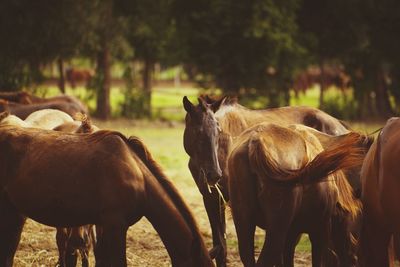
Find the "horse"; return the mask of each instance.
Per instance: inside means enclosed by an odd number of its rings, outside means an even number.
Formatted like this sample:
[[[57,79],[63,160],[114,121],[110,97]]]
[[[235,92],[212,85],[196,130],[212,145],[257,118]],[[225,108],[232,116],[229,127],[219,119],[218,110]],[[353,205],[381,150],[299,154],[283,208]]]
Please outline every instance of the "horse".
[[[64,227],[57,227],[56,238],[59,255],[58,265],[61,267],[75,267],[77,263],[78,252],[81,255],[82,267],[89,267],[89,252],[91,248],[93,248],[96,242],[96,236],[94,226],[89,224],[83,226],[66,228]],[[99,130],[96,126],[92,125],[90,120],[87,116],[82,114],[81,116],[78,116],[80,121],[65,122],[57,126],[52,130],[76,133],[90,133]]]
[[[254,125],[261,122],[273,122],[285,125],[297,123],[306,125],[331,135],[341,135],[349,132],[346,126],[340,121],[318,109],[306,107],[288,107],[260,110],[250,110],[238,104],[236,98],[223,97],[218,100],[214,100],[207,97],[200,97],[198,106],[193,104],[184,96],[183,105],[186,111],[184,136],[183,140],[186,153],[190,156],[188,166],[202,196],[212,230],[213,242],[213,247],[210,252],[211,257],[216,259],[217,266],[222,267],[226,266],[226,256],[227,252],[225,234],[225,205],[222,199],[229,200],[227,184],[226,163],[226,158],[229,152],[230,140],[237,137],[241,132]]]
[[[11,266],[26,216],[41,223],[55,227],[73,227],[90,224],[101,225],[102,234],[95,247],[96,266],[126,266],[126,232],[129,226],[134,224],[144,216],[150,221],[160,236],[170,256],[173,266],[213,266],[196,222],[190,210],[177,190],[165,175],[144,144],[136,137],[126,137],[119,132],[102,130],[91,134],[77,134],[5,125],[0,125],[0,209],[0,266]]]
[[[28,93],[24,91],[13,92],[11,91],[9,92],[0,92],[0,99],[17,103],[24,104],[32,104],[31,95]]]
[[[72,68],[68,68],[66,71],[66,77],[70,84],[72,88],[75,88],[77,82],[89,82],[94,75],[94,71],[90,69],[82,69]]]
[[[361,171],[363,215],[359,244],[359,258],[360,266],[394,266],[392,260],[390,253],[388,253],[390,239],[394,235],[396,240],[400,231],[400,213],[398,208],[400,187],[399,179],[400,171],[397,160],[400,154],[400,148],[399,144],[400,140],[400,118],[396,117],[388,120],[375,141],[372,145],[365,158]]]
[[[52,102],[60,102],[73,103],[78,106],[82,110],[84,114],[88,114],[88,109],[86,105],[81,102],[78,98],[72,96],[66,95],[60,95],[52,97],[46,98],[44,98],[36,96],[24,91],[21,91],[17,92],[0,92],[0,99],[7,101],[16,103],[21,104],[34,104]]]
[[[28,104],[28,105],[11,102],[3,101],[5,100],[0,100],[0,112],[7,111],[11,114],[15,115],[24,120],[32,113],[39,110],[46,109],[56,109],[62,111],[66,113],[72,117],[79,113],[85,113],[85,111],[77,104],[73,102],[56,101],[40,103]]]
[[[296,126],[283,127],[276,124],[262,123],[245,130],[233,143],[231,152],[228,157],[229,193],[232,214],[238,238],[240,256],[244,266],[255,266],[254,251],[254,236],[256,225],[268,231],[256,266],[293,266],[293,257],[296,244],[302,233],[308,233],[312,244],[312,267],[320,266],[329,261],[328,248],[335,249],[329,245],[332,222],[340,220],[344,223],[341,244],[335,244],[336,248],[340,246],[348,250],[352,249],[352,238],[347,223],[358,215],[360,207],[352,192],[352,188],[341,170],[349,169],[362,165],[364,137],[355,133],[351,133],[337,137],[331,137],[331,145],[325,144],[326,149],[314,134],[315,130],[302,125],[299,130]],[[354,260],[343,254],[338,254],[340,266],[353,266]]]
[[[58,266],[63,267],[75,267],[77,263],[77,253],[79,252],[82,262],[82,267],[89,267],[89,261],[88,259],[90,250],[94,245],[96,241],[96,236],[94,231],[94,225],[85,225],[85,226],[65,228],[63,227],[57,227],[56,239],[59,252]]]
[[[36,111],[32,113],[24,120],[23,120],[16,116],[12,115],[7,112],[2,112],[0,118],[0,123],[5,124],[23,127],[37,128],[50,130],[63,124],[66,123],[74,122],[73,118],[64,112],[58,110],[52,109],[46,109],[42,110]]]

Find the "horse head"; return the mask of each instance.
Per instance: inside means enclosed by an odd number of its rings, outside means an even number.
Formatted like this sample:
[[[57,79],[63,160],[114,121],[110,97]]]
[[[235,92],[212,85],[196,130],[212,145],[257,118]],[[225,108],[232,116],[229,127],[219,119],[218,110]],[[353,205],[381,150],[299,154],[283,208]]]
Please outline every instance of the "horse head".
[[[221,129],[215,115],[215,113],[219,108],[226,98],[222,98],[222,99],[213,103],[208,103],[208,101],[202,97],[198,98],[199,103],[197,106],[191,103],[186,96],[183,99],[183,104],[186,111],[184,138],[184,146],[185,150],[190,157],[192,162],[196,165],[199,173],[196,175],[203,181],[197,181],[198,184],[206,183],[209,185],[214,185],[219,181],[222,176],[222,172],[218,156],[219,141],[221,133]]]

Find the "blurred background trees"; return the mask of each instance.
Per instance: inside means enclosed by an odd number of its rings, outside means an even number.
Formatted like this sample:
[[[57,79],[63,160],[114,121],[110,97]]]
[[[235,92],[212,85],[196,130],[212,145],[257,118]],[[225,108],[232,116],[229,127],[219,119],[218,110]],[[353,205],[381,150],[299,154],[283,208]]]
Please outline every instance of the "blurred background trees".
[[[55,2],[47,0],[8,0],[0,2],[0,90],[29,90],[40,84],[55,78],[61,92],[65,92],[66,80],[71,78],[71,69],[76,61],[87,62],[85,66],[93,71],[88,86],[96,100],[96,116],[105,119],[111,115],[110,94],[113,81],[112,67],[118,65],[124,72],[120,76],[125,86],[122,113],[127,116],[152,116],[152,82],[157,68],[165,69],[173,67],[183,72],[179,76],[196,83],[203,88],[217,88],[223,93],[244,95],[248,98],[263,98],[265,106],[272,107],[290,104],[290,98],[317,84],[320,88],[319,106],[335,115],[347,118],[358,119],[366,116],[385,117],[400,113],[400,55],[397,50],[400,45],[400,2],[393,0],[251,0],[245,1],[223,0],[131,0],[60,0]],[[343,93],[340,99],[328,99],[324,93],[333,85]],[[56,69],[55,73],[45,73],[49,69]]]

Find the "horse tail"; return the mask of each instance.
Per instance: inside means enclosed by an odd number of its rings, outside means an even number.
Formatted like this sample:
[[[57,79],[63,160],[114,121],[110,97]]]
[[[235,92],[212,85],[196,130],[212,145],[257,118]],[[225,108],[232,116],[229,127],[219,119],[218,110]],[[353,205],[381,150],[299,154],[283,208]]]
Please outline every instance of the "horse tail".
[[[193,247],[192,249],[193,253],[200,253],[203,251],[207,251],[204,242],[197,224],[192,213],[180,194],[176,188],[172,183],[165,175],[162,170],[160,166],[153,158],[151,154],[140,139],[131,135],[126,141],[131,150],[137,155],[155,177],[160,184],[167,193],[180,212],[186,222],[192,233],[194,238],[193,243]],[[207,254],[201,254],[200,256],[203,258],[209,258],[208,252]]]
[[[297,170],[288,170],[280,168],[279,164],[268,154],[268,150],[263,142],[262,138],[251,138],[249,145],[249,156],[252,167],[256,172],[267,173],[270,180],[283,185],[308,184],[321,181],[325,177],[341,169],[343,170],[347,170],[361,165],[365,154],[365,149],[359,144],[365,140],[360,134],[352,132],[348,134],[336,144],[326,149],[316,156],[313,160]],[[287,179],[283,180],[275,177],[284,177]]]

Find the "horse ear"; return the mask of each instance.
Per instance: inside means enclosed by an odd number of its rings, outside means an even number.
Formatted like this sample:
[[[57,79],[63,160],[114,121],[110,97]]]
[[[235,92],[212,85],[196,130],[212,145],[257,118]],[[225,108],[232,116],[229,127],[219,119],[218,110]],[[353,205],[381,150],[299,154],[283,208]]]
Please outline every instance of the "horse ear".
[[[205,101],[202,97],[198,97],[198,101],[200,105],[200,106],[204,112],[205,111],[210,107],[210,104],[207,103],[206,100]]]
[[[183,103],[184,109],[185,109],[188,114],[189,112],[189,114],[193,112],[195,107],[194,106],[187,97],[188,96],[184,96],[183,99]]]
[[[211,104],[211,108],[214,113],[218,111],[221,106],[222,105],[224,104],[227,98],[227,96],[222,97],[220,100],[219,100]]]
[[[4,119],[10,115],[9,111],[2,111],[4,112],[0,112],[0,122]]]

